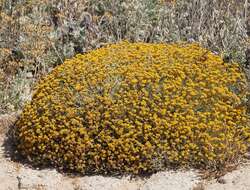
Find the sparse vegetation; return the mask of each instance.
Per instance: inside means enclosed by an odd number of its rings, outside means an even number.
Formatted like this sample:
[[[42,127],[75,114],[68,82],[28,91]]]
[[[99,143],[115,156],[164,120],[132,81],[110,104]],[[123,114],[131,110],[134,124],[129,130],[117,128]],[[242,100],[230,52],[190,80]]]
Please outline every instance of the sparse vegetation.
[[[173,1],[169,0],[127,0],[123,1],[119,0],[80,0],[72,1],[60,0],[56,1],[42,0],[34,0],[30,1],[24,0],[0,0],[0,109],[0,113],[7,113],[17,109],[22,109],[24,102],[28,99],[21,97],[25,89],[32,89],[33,85],[34,79],[38,79],[48,73],[55,66],[63,63],[66,58],[70,58],[76,54],[85,52],[102,46],[108,43],[113,43],[122,40],[128,40],[132,42],[136,42],[140,41],[154,43],[162,42],[193,41],[199,42],[203,46],[222,55],[226,62],[233,60],[242,64],[246,63],[246,50],[249,45],[249,4],[247,0],[200,0],[196,1],[190,0],[177,0]]]

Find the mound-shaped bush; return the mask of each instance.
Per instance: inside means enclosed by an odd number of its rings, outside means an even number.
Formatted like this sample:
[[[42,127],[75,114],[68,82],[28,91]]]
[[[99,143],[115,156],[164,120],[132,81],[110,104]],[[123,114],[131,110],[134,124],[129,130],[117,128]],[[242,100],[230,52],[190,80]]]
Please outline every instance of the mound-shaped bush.
[[[171,166],[191,166],[205,168],[224,167],[226,163],[231,163],[246,151],[249,144],[249,120],[244,103],[247,94],[246,87],[246,80],[239,67],[236,63],[226,64],[217,56],[195,44],[177,44],[173,45],[123,42],[98,49],[66,61],[63,65],[57,67],[37,85],[31,103],[26,106],[20,118],[16,124],[15,135],[18,151],[35,164],[48,164],[60,168],[85,173],[141,173],[154,172]]]

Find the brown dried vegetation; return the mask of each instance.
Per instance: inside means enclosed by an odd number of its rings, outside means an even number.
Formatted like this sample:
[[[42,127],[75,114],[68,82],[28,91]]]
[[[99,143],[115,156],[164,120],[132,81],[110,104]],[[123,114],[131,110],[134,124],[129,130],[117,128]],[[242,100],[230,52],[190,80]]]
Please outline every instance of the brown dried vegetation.
[[[60,0],[56,1],[42,0],[0,0],[0,7],[0,113],[6,113],[21,108],[23,104],[28,98],[22,95],[31,88],[34,80],[40,76],[46,74],[53,67],[63,62],[65,58],[69,58],[76,54],[88,51],[102,46],[107,43],[111,43],[125,39],[134,42],[142,41],[147,42],[164,42],[187,41],[196,41],[213,51],[221,53],[226,61],[235,60],[241,63],[247,63],[245,52],[250,42],[246,40],[249,33],[249,4],[247,0],[223,0],[219,1],[211,0],[177,0],[173,1],[155,0],[138,0],[134,1],[128,0],[123,1],[119,0]]]

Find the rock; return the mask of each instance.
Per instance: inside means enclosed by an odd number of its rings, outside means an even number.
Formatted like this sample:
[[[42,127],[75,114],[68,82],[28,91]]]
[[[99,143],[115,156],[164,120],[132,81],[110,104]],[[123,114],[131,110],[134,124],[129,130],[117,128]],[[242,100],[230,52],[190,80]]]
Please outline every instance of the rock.
[[[218,183],[222,184],[226,184],[226,180],[222,177],[221,177],[217,179]]]
[[[205,185],[202,183],[198,183],[195,187],[194,186],[192,190],[205,190]]]

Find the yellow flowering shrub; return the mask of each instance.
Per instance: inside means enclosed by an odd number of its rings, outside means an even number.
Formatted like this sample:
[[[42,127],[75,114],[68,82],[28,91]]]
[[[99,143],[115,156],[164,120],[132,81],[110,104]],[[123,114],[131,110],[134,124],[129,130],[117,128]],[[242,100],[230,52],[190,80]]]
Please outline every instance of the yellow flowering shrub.
[[[229,64],[223,63],[221,58],[196,44],[155,44],[123,42],[101,48],[82,55],[77,55],[56,68],[37,85],[32,101],[25,108],[20,118],[16,123],[15,136],[19,152],[33,163],[38,164],[48,164],[60,168],[80,172],[84,174],[89,173],[149,173],[161,170],[167,167],[191,166],[201,168],[217,168],[224,167],[226,163],[231,163],[246,151],[249,145],[249,118],[243,105],[247,94],[245,77],[236,63]]]

